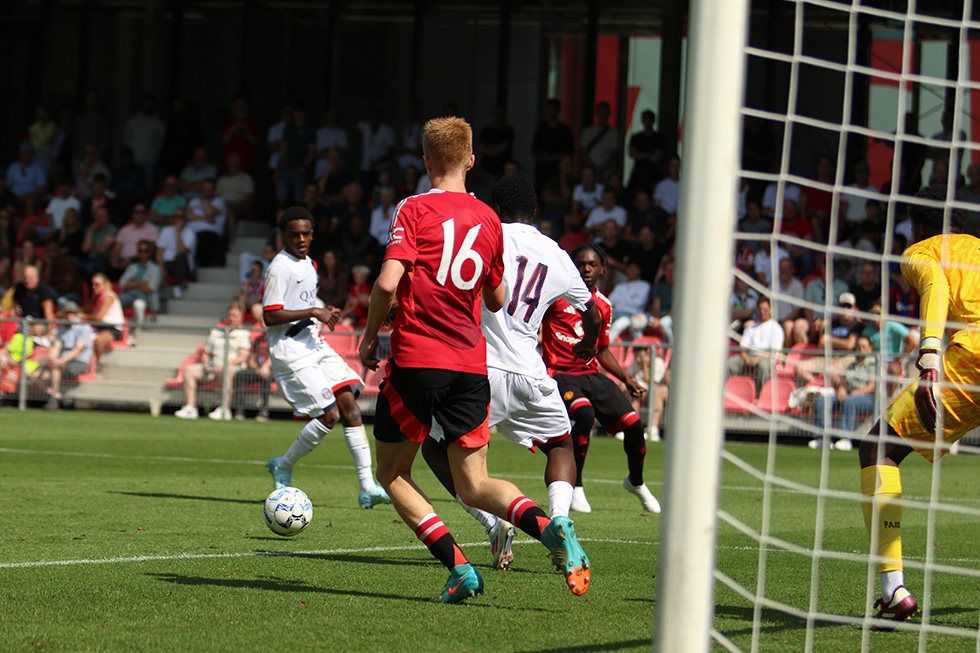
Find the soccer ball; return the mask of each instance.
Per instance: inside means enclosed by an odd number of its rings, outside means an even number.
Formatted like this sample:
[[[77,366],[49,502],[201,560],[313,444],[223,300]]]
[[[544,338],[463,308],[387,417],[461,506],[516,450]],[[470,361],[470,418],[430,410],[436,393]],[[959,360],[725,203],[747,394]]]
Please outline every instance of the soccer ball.
[[[264,515],[267,526],[275,533],[284,536],[294,536],[306,528],[312,520],[312,505],[306,494],[300,489],[293,487],[285,487],[274,490],[267,498],[264,505]]]

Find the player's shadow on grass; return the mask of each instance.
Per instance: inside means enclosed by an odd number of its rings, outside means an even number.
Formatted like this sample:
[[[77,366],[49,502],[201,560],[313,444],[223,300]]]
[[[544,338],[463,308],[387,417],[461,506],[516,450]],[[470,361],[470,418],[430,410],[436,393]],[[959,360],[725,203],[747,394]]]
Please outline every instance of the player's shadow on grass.
[[[280,556],[289,557],[299,557],[307,559],[342,562],[403,566],[407,564],[419,564],[419,557],[395,557],[386,552],[384,557],[377,557],[362,555],[338,553],[334,554],[280,551],[266,551],[262,550],[255,553],[272,557]],[[553,569],[541,570],[524,569],[512,567],[504,573],[515,575],[520,574],[545,574],[550,575],[555,573]],[[490,572],[490,565],[478,564],[484,574]],[[270,539],[281,542],[281,538],[262,538],[254,537],[251,539]]]
[[[212,578],[192,576],[187,576],[171,573],[156,573],[147,575],[164,582],[193,586],[209,585],[228,588],[266,590],[285,592],[320,593],[334,594],[344,596],[360,596],[370,598],[396,599],[421,602],[426,602],[427,598],[380,593],[364,592],[351,589],[333,589],[311,585],[299,580],[291,580],[273,577],[262,579],[223,578]]]
[[[166,493],[131,492],[107,490],[108,493],[151,498],[178,499],[223,502],[244,504],[251,505],[258,505],[262,504],[262,500],[250,499],[237,499],[220,497],[176,494]]]
[[[585,653],[634,649],[641,647],[649,648],[652,642],[652,638],[628,640],[614,642],[606,642],[597,644],[545,649],[517,649],[518,653]]]
[[[806,620],[772,609],[764,609],[762,617],[764,624],[761,630],[768,633],[789,630],[806,629]],[[750,624],[747,628],[736,630],[723,630],[724,634],[730,638],[741,635],[752,633],[753,607],[741,607],[716,605],[714,613],[716,618],[733,619]],[[817,620],[814,625],[818,628],[822,627],[841,626],[841,623]]]

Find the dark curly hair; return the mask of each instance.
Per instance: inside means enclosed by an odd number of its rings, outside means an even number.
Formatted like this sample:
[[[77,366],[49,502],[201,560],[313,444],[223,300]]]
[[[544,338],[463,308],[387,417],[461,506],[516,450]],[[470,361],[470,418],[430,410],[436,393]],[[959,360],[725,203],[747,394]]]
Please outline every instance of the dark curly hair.
[[[529,222],[533,220],[537,206],[536,190],[528,179],[520,175],[503,176],[493,187],[490,200],[491,205],[499,214],[502,219]]]
[[[603,266],[606,266],[607,262],[607,255],[604,249],[600,244],[593,242],[586,242],[577,246],[572,250],[571,255],[572,260],[574,261],[580,252],[590,249],[595,252]]]
[[[926,238],[943,233],[944,219],[944,209],[940,207],[928,206],[910,203],[909,208],[909,213],[912,223],[921,225],[923,234]],[[938,182],[922,188],[916,193],[914,197],[943,203],[947,202],[947,185]],[[953,208],[951,212],[950,219],[950,228],[953,233],[962,233],[965,223],[965,215],[961,210]]]
[[[278,221],[278,227],[280,231],[284,233],[289,230],[289,223],[295,220],[308,220],[312,225],[314,221],[312,215],[309,210],[302,206],[292,206],[285,210],[280,217]]]

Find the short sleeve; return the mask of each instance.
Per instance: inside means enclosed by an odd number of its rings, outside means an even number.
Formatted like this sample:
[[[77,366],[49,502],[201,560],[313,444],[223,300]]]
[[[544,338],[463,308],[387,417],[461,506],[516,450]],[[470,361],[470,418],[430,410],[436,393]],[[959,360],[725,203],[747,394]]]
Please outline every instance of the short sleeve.
[[[270,266],[265,277],[265,285],[262,304],[264,311],[278,310],[284,308],[284,296],[286,285],[289,279],[284,278],[284,270],[276,266]]]
[[[416,227],[415,212],[407,202],[407,200],[403,200],[396,209],[389,228],[389,237],[384,256],[384,260],[392,259],[413,262],[417,261],[418,251],[416,233]]]
[[[489,268],[483,284],[495,288],[503,282],[504,269],[503,252],[503,234],[502,230],[498,228],[495,232],[496,236],[495,250],[491,256]]]
[[[581,312],[587,311],[592,302],[592,294],[588,289],[577,270],[570,270],[566,272],[569,282],[565,292],[562,296],[572,307]]]

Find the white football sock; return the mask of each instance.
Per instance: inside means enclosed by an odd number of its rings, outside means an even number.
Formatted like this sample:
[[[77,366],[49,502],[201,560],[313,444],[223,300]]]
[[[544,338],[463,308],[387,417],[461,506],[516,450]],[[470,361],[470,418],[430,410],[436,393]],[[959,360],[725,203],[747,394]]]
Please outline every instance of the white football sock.
[[[376,485],[373,475],[372,468],[371,451],[363,425],[344,427],[344,435],[346,443],[354,461],[361,490],[369,490]]]
[[[474,517],[478,522],[482,524],[488,533],[493,529],[499,519],[493,514],[477,508],[472,507],[463,502],[461,498],[456,494],[456,499],[462,507]]]
[[[287,470],[291,470],[296,462],[301,458],[306,455],[321,442],[324,436],[329,433],[330,429],[327,429],[319,420],[314,418],[307,423],[288,450],[281,458],[278,467]]]
[[[900,586],[904,586],[904,574],[903,570],[893,570],[891,571],[881,572],[880,577],[883,597],[886,602],[890,600],[894,594],[895,590]]]
[[[549,518],[553,519],[558,516],[568,517],[573,495],[573,485],[564,481],[555,481],[547,486],[548,488]]]

